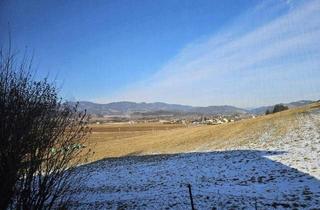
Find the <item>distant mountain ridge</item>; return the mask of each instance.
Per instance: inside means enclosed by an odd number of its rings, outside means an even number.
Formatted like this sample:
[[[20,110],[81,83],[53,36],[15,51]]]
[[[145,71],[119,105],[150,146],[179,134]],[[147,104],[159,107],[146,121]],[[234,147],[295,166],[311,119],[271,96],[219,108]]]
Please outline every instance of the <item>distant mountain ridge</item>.
[[[106,104],[99,104],[91,102],[85,101],[79,101],[79,108],[82,110],[87,110],[89,114],[110,115],[127,115],[133,113],[142,112],[142,113],[162,111],[173,112],[187,113],[210,114],[244,114],[248,112],[247,110],[228,105],[220,106],[196,107],[187,105],[173,104],[169,104],[161,102],[149,103],[144,102],[140,103],[124,101],[120,102],[114,102]]]
[[[103,115],[129,115],[133,113],[147,113],[163,111],[167,113],[171,112],[174,113],[184,113],[207,114],[263,114],[267,109],[271,110],[274,106],[264,106],[252,109],[244,109],[233,106],[228,105],[216,106],[209,106],[205,107],[184,105],[176,104],[171,104],[160,102],[149,103],[143,102],[139,103],[126,101],[114,102],[106,104],[101,104],[85,101],[80,101],[79,106],[80,110],[87,110],[88,114]],[[303,100],[289,103],[283,103],[290,108],[295,107],[306,105],[315,102],[310,100]],[[74,102],[68,102],[71,103],[76,103]]]

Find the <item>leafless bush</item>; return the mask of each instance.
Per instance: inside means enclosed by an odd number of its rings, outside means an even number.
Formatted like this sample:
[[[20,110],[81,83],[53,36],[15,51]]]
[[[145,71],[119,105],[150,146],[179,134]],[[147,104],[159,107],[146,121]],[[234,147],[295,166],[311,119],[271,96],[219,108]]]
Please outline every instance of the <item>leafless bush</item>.
[[[87,125],[87,115],[77,111],[77,106],[73,107],[64,102],[59,98],[56,87],[45,79],[41,81],[37,81],[33,78],[32,71],[32,59],[27,59],[25,55],[21,60],[8,49],[5,54],[4,50],[0,50],[0,209],[49,209],[61,205],[67,201],[69,189],[78,182],[80,177],[73,169],[87,157],[88,150],[84,149],[84,144],[90,131]]]

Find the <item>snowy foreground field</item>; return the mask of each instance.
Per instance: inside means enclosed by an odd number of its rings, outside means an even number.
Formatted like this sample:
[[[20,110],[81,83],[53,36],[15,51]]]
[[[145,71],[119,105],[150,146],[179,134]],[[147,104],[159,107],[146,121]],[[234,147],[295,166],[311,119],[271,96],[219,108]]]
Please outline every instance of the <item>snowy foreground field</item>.
[[[294,128],[290,129],[284,137],[277,139],[273,139],[267,130],[259,138],[240,148],[229,148],[224,151],[207,151],[203,150],[185,154],[153,155],[102,160],[79,168],[88,178],[83,181],[81,191],[76,192],[70,205],[77,209],[88,209],[92,208],[103,209],[191,209],[187,184],[191,184],[195,209],[320,209],[320,114],[319,109],[305,114],[298,115],[298,125]]]

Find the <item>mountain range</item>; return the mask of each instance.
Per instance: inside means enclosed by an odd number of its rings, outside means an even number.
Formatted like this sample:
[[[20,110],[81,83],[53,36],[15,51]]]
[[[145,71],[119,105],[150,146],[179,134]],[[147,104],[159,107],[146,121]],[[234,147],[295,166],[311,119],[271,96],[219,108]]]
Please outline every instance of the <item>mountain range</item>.
[[[85,101],[79,101],[79,110],[87,110],[88,114],[101,115],[128,115],[140,113],[146,114],[147,113],[156,113],[158,112],[167,113],[202,114],[212,114],[210,115],[219,114],[227,115],[232,114],[264,114],[267,109],[271,110],[274,106],[264,106],[251,109],[246,109],[240,108],[233,106],[228,105],[218,106],[209,106],[205,107],[184,105],[176,104],[169,104],[161,102],[149,103],[141,102],[143,103],[130,102],[126,101],[107,103],[109,104],[101,104]],[[302,100],[298,101],[289,103],[285,103],[283,104],[289,107],[289,108],[302,106],[315,102],[310,100]],[[68,102],[71,103],[76,103],[74,102]]]

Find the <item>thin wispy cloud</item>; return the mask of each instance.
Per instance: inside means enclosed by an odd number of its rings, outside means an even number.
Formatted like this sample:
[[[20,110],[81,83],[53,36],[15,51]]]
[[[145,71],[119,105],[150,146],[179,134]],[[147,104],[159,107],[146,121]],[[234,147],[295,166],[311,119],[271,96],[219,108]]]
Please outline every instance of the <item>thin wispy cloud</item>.
[[[320,58],[320,1],[305,1],[295,4],[291,1],[267,1],[248,11],[228,26],[210,37],[191,43],[150,78],[131,85],[108,99],[115,100],[144,101],[151,102],[158,101],[198,105],[231,104],[244,107],[275,103],[301,99],[320,97]],[[107,99],[98,99],[99,102],[103,102]]]

